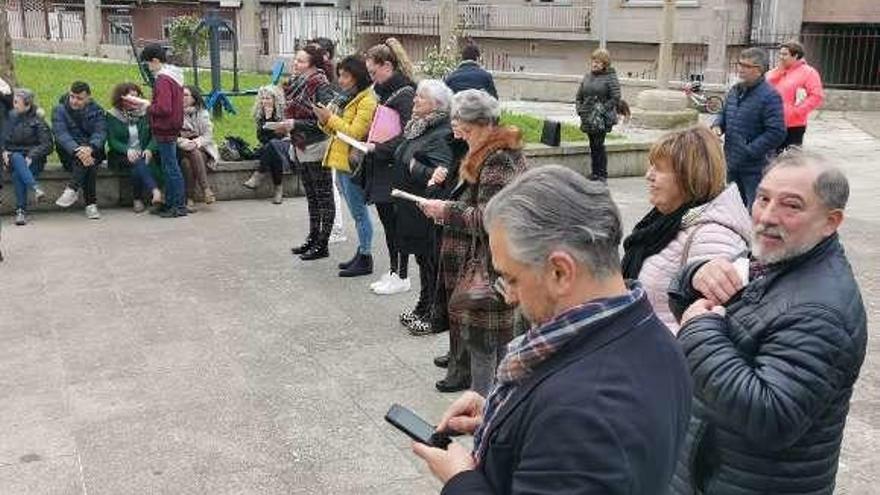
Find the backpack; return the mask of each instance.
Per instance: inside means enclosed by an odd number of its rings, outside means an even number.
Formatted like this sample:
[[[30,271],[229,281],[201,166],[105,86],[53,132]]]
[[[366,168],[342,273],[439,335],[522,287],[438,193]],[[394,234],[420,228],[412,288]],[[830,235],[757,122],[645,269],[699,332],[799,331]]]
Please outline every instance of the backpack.
[[[237,136],[226,136],[224,140],[219,147],[220,156],[225,161],[234,161],[253,160],[258,158],[258,154],[251,149],[249,144],[243,139]]]

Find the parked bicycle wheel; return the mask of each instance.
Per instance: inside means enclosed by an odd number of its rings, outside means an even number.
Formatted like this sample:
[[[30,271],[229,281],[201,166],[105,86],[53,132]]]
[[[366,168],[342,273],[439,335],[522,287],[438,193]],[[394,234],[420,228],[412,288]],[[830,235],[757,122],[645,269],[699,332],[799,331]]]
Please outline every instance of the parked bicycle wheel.
[[[724,103],[722,98],[715,96],[708,96],[706,100],[706,111],[711,114],[718,114],[722,112]]]

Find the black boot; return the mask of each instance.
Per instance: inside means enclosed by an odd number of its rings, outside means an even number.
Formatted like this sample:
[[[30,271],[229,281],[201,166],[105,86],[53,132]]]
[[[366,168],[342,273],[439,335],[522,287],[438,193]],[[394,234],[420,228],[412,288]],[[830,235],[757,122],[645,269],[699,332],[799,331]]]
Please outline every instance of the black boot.
[[[367,254],[361,254],[359,253],[351,264],[347,267],[339,272],[339,277],[355,277],[372,274],[373,272],[373,260],[371,255]]]
[[[360,253],[356,251],[352,258],[344,262],[338,263],[338,267],[341,271],[346,269],[350,266],[357,260],[360,255]]]
[[[302,245],[291,248],[292,254],[297,255],[301,255],[305,253],[311,249],[314,245],[316,241],[314,236],[310,234]]]
[[[329,257],[328,242],[320,242],[316,241],[309,249],[300,256],[301,260],[308,261]]]

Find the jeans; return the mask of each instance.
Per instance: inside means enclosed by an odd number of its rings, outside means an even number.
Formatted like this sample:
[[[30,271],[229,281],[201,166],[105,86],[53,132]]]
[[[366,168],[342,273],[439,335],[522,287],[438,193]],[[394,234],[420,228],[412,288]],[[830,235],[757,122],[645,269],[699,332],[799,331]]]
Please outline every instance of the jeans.
[[[360,186],[354,183],[350,174],[343,172],[337,172],[337,187],[345,201],[352,217],[354,220],[358,238],[358,253],[366,255],[371,253],[373,231],[370,217],[363,190]]]
[[[75,191],[82,189],[83,197],[87,206],[98,203],[98,167],[104,160],[104,151],[91,153],[96,163],[87,168],[75,155],[69,155],[59,147],[58,150],[58,159],[61,160],[61,166],[70,173],[70,181],[66,186]]]
[[[165,207],[171,209],[182,209],[185,207],[184,188],[184,180],[178,163],[177,154],[177,146],[175,141],[168,142],[158,142],[158,150],[164,177],[166,190],[165,192],[166,196]]]
[[[10,165],[12,172],[11,177],[14,187],[16,198],[16,209],[25,210],[27,205],[28,191],[32,189],[37,185],[36,178],[41,172],[44,166],[44,162],[33,162],[28,166],[26,160],[26,156],[21,153],[15,152],[10,154]]]
[[[145,193],[151,192],[158,187],[157,183],[150,170],[144,158],[140,158],[131,165],[131,177],[134,200],[143,200]]]

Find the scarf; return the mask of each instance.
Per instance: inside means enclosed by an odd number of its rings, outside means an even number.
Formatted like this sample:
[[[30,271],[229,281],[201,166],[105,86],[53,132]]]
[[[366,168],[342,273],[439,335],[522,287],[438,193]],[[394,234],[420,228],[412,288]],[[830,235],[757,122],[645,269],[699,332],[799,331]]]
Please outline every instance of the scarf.
[[[425,133],[429,129],[433,127],[445,119],[448,119],[449,115],[447,112],[435,110],[423,117],[416,117],[414,114],[404,127],[403,134],[407,140],[411,140],[417,138]]]
[[[138,123],[146,114],[145,110],[141,107],[133,108],[114,108],[111,109],[111,113],[116,119],[125,124],[130,125]]]
[[[682,219],[688,210],[692,208],[694,204],[685,204],[670,214],[664,214],[654,208],[636,224],[632,232],[624,241],[624,256],[621,264],[624,278],[636,280],[646,259],[660,252],[675,239],[681,229]]]
[[[469,149],[466,155],[462,160],[459,170],[460,177],[469,184],[475,184],[479,177],[480,171],[486,159],[493,153],[500,150],[519,150],[523,148],[522,139],[522,132],[517,128],[513,126],[504,126],[500,127],[496,127],[488,137],[482,142]]]
[[[507,347],[507,353],[499,365],[496,374],[496,384],[486,400],[483,413],[483,421],[475,433],[473,454],[478,464],[485,454],[489,442],[484,442],[486,433],[490,431],[497,414],[518,388],[540,365],[555,355],[571,341],[609,318],[630,307],[645,296],[644,290],[638,282],[633,282],[628,293],[620,296],[593,300],[574,307],[558,315],[545,324],[534,327],[524,334],[512,340]]]

